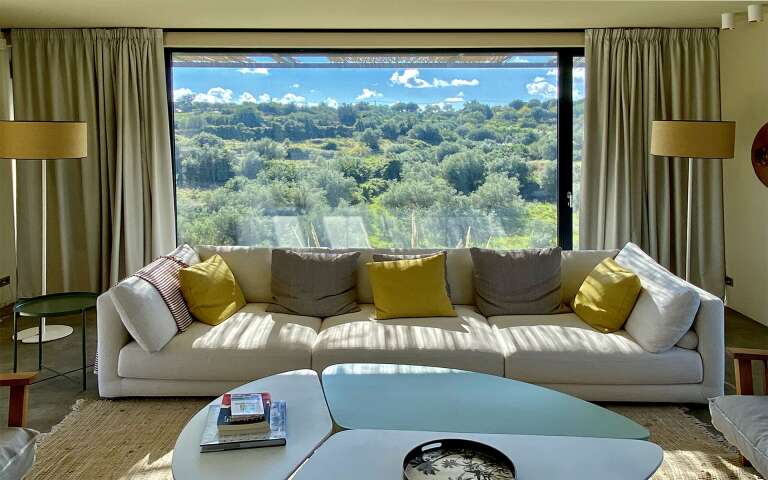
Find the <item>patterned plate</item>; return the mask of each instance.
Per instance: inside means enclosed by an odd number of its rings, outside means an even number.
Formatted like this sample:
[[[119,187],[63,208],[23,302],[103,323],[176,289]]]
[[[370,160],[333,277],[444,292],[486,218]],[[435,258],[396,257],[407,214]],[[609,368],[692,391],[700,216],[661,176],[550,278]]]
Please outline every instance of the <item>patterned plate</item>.
[[[461,439],[440,439],[421,444],[410,451],[405,457],[403,467],[405,480],[473,480],[477,479],[488,480],[515,480],[515,469],[511,460],[506,456],[494,448],[478,442]]]

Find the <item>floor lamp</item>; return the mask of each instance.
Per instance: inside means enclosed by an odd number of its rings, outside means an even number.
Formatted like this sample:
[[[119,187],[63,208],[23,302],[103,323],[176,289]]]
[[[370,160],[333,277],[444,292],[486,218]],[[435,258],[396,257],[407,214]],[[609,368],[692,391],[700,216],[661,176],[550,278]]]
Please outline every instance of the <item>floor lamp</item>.
[[[87,156],[87,125],[83,122],[14,121],[0,121],[0,159],[24,161],[31,160],[41,161],[42,236],[41,267],[42,295],[47,294],[47,184],[46,161],[50,159],[81,159]],[[42,341],[45,342],[65,337],[74,331],[71,327],[63,325],[46,325],[43,319],[42,326]],[[38,343],[38,327],[19,331],[18,338],[24,343]],[[14,223],[18,226],[17,213],[14,207]],[[18,273],[15,280],[18,295]],[[16,171],[14,167],[14,186],[16,182]],[[18,252],[16,256],[18,266]]]
[[[674,157],[686,157],[690,159],[722,159],[733,158],[735,141],[735,121],[700,121],[662,120],[652,122],[650,153],[655,156]],[[687,211],[689,222],[693,215],[693,204],[691,196],[693,191],[693,175],[689,174]],[[690,267],[687,260],[685,268],[689,271]]]

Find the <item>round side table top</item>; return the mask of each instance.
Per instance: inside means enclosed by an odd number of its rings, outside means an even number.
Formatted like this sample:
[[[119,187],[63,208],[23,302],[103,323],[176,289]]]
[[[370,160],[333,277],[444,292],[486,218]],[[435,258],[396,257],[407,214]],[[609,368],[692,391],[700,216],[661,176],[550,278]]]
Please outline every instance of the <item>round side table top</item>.
[[[17,301],[14,307],[14,311],[22,316],[41,317],[52,317],[70,315],[78,313],[95,307],[98,294],[91,292],[64,292],[23,299]]]

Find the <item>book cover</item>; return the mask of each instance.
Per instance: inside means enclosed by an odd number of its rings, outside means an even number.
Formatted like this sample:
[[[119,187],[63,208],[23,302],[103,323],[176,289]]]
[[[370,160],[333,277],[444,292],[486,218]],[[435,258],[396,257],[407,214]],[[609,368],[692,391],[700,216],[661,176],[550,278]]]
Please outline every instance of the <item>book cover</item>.
[[[221,405],[210,405],[205,428],[200,442],[201,452],[206,452],[285,445],[287,440],[287,410],[285,401],[276,401],[271,403],[269,411],[270,423],[270,430],[262,433],[246,432],[238,434],[225,435],[219,434],[217,422]]]

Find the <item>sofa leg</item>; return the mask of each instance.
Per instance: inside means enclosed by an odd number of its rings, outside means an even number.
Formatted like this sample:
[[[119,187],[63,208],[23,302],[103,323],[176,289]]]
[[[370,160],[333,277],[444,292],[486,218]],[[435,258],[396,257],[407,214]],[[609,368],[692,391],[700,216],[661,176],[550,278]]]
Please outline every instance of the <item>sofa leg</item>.
[[[739,454],[739,457],[740,465],[744,467],[750,467],[751,465],[751,464],[748,459],[747,459],[741,454]]]

